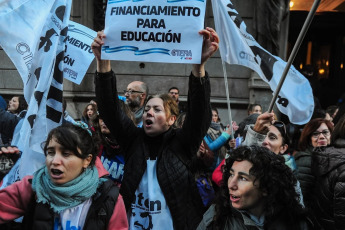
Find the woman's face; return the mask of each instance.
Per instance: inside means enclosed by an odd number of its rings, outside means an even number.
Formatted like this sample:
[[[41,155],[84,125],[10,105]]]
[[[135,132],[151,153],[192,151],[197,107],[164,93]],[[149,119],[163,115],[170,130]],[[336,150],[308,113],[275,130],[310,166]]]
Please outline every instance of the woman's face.
[[[218,113],[216,111],[212,110],[212,122],[218,122]]]
[[[92,105],[88,105],[87,107],[87,111],[86,112],[89,119],[93,116],[95,112]]]
[[[264,198],[267,194],[263,192],[259,189],[259,180],[254,183],[255,177],[249,173],[249,172],[252,167],[252,163],[246,160],[241,161],[235,161],[232,166],[230,172],[230,176],[228,180],[228,186],[230,197],[230,201],[233,208],[240,210],[244,210],[248,211],[256,216],[260,216],[262,213],[264,205]]]
[[[268,132],[266,137],[263,143],[262,144],[263,147],[265,147],[273,152],[278,155],[280,154],[284,154],[287,149],[288,146],[286,145],[287,144],[283,145],[283,138],[280,132],[275,126],[271,125],[269,128],[269,132]]]
[[[151,98],[146,104],[143,115],[143,125],[145,133],[149,136],[156,136],[168,130],[169,128],[174,122],[176,118],[175,116],[171,116],[167,118],[164,107],[163,100],[160,98]]]
[[[12,97],[12,98],[9,102],[8,107],[8,111],[12,113],[16,113],[15,112],[19,107],[19,97]]]
[[[331,134],[330,131],[325,123],[322,123],[317,130],[314,131],[311,135],[311,143],[314,148],[316,147],[325,146],[329,145],[330,143]]]
[[[51,181],[55,184],[61,185],[66,183],[78,177],[89,165],[92,159],[92,155],[91,154],[85,159],[80,158],[75,155],[72,151],[65,149],[62,145],[58,143],[54,137],[48,143],[46,154],[46,166],[48,170]]]

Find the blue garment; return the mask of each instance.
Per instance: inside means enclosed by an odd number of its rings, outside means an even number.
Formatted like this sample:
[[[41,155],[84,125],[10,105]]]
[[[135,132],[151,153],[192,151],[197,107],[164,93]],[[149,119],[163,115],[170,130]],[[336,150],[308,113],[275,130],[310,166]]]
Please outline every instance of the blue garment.
[[[118,184],[121,184],[123,178],[124,172],[124,163],[125,165],[124,156],[121,154],[117,154],[119,155],[112,154],[112,156],[107,155],[105,149],[103,149],[101,156],[101,161],[104,167],[109,173],[109,178],[113,181]]]
[[[226,144],[230,137],[230,135],[228,133],[224,132],[215,140],[212,140],[210,136],[208,135],[205,136],[204,139],[209,147],[211,151],[216,151],[220,148],[225,144]]]
[[[210,150],[214,152],[215,156],[214,155],[214,160],[212,166],[210,167],[210,171],[214,171],[221,162],[223,160],[219,155],[219,149],[226,144],[230,137],[229,133],[223,132],[222,133],[217,139],[213,140],[210,135],[206,135],[204,138],[204,139]]]

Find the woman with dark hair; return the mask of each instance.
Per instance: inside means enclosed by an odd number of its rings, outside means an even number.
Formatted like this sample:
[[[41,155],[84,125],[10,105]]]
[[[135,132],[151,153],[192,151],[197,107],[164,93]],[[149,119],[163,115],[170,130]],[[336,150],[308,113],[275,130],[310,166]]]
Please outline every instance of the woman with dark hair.
[[[17,115],[17,116],[22,118],[25,117],[26,111],[28,106],[24,97],[22,96],[15,96],[9,101],[7,111],[13,114]]]
[[[25,117],[27,110],[28,105],[27,104],[24,97],[22,96],[14,96],[9,102],[7,108],[7,112],[1,109],[0,110],[0,126],[1,140],[4,145],[9,145],[11,144],[15,129],[20,120]],[[16,129],[19,130],[21,126],[21,125]]]
[[[312,154],[312,173],[315,177],[315,186],[312,191],[313,193],[311,206],[310,207],[318,222],[321,226],[320,229],[344,229],[345,223],[345,144],[345,115],[343,115],[333,130],[331,141],[332,145],[328,147],[324,147],[316,148]]]
[[[231,129],[229,126],[225,128],[220,122],[220,119],[217,108],[212,108],[212,117],[211,124],[204,139],[205,142],[211,151],[214,152],[214,159],[209,171],[212,172],[214,171],[225,157],[227,152],[230,147]],[[233,128],[235,132],[238,128],[237,124],[233,121]]]
[[[208,59],[217,51],[219,40],[217,33],[211,28],[207,28],[198,32],[203,38],[201,64],[194,64],[189,78],[189,82],[187,114],[182,128],[176,129],[172,128],[179,111],[176,102],[167,94],[150,97],[144,106],[143,121],[143,127],[136,127],[120,108],[118,100],[116,77],[111,68],[110,61],[101,59],[101,48],[104,43],[103,39],[107,36],[102,32],[98,32],[97,36],[91,46],[97,60],[97,70],[95,78],[95,90],[100,113],[110,131],[124,150],[125,163],[124,178],[121,185],[121,194],[123,195],[128,215],[130,229],[149,229],[153,230],[160,229],[170,230],[174,229],[183,230],[195,229],[202,218],[203,210],[203,205],[196,186],[194,176],[189,166],[190,161],[196,153],[211,121],[210,95],[210,82],[204,67]]]
[[[23,225],[23,229],[70,229],[128,229],[127,219],[123,201],[121,196],[118,196],[118,189],[111,180],[104,178],[107,173],[99,162],[95,165],[97,149],[88,130],[84,128],[70,124],[66,124],[52,130],[48,135],[46,142],[44,144],[44,151],[46,158],[45,166],[35,172],[33,176],[26,176],[21,180],[1,190],[0,191],[0,225],[24,215]],[[18,149],[12,149],[1,148],[1,153],[7,153],[18,152]]]
[[[96,116],[98,112],[97,105],[93,103],[88,103],[86,107],[84,109],[82,115],[82,119],[81,119],[84,123],[88,124],[89,127],[93,126],[91,124],[91,120]]]
[[[298,149],[299,151],[294,154],[297,167],[297,178],[301,184],[302,192],[306,207],[310,207],[310,203],[314,202],[311,198],[311,193],[315,182],[315,178],[311,172],[311,165],[312,153],[313,149],[317,147],[326,146],[330,145],[331,141],[331,135],[333,130],[333,126],[331,122],[327,120],[321,118],[317,118],[308,122],[303,129],[301,136],[299,140]]]
[[[227,159],[224,166],[223,183],[215,204],[210,207],[197,229],[200,230],[218,229],[216,230],[234,229],[238,230],[253,229],[277,229],[281,230],[288,229],[300,230],[309,228],[310,223],[307,218],[305,211],[299,201],[299,197],[295,190],[295,186],[297,181],[289,167],[285,165],[283,157],[275,154],[264,147],[254,146],[241,146],[233,151]]]

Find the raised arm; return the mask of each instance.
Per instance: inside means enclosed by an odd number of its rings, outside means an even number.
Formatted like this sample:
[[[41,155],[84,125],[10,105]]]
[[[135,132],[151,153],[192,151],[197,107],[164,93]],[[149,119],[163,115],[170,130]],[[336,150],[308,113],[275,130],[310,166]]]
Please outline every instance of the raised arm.
[[[189,80],[189,85],[187,109],[187,113],[185,121],[182,127],[183,139],[189,142],[190,150],[191,153],[196,153],[200,145],[202,140],[206,133],[211,121],[210,92],[210,84],[208,75],[205,71],[205,65],[208,59],[217,51],[218,47],[219,39],[217,33],[211,28],[207,28],[200,31],[199,30],[199,34],[203,36],[203,42],[202,51],[201,64],[194,64]]]
[[[96,96],[98,103],[98,108],[101,116],[112,134],[116,139],[121,146],[125,149],[130,145],[130,141],[134,139],[130,137],[136,136],[136,132],[138,132],[138,130],[132,121],[122,110],[119,103],[117,90],[116,79],[115,75],[111,68],[110,61],[108,60],[101,60],[101,48],[104,43],[103,40],[106,37],[103,31],[98,32],[97,36],[91,46],[97,61],[97,71],[95,75],[95,90]]]

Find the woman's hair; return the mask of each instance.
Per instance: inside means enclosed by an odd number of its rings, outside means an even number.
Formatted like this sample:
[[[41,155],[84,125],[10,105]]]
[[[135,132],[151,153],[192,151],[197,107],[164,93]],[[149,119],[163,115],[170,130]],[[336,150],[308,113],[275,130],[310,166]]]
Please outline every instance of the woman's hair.
[[[94,117],[97,113],[98,109],[97,110],[97,105],[96,105],[92,103],[88,103],[86,107],[84,109],[82,115],[87,121],[89,120],[87,114],[87,110],[88,106],[89,106],[91,105],[93,109],[95,114],[94,113]]]
[[[217,122],[220,122],[221,120],[219,116],[219,112],[218,112],[217,108],[213,108],[212,106],[212,111],[215,111],[217,113],[218,117]]]
[[[177,118],[179,114],[179,111],[177,103],[167,94],[157,94],[159,95],[154,95],[149,97],[147,101],[147,102],[152,99],[154,98],[158,98],[162,99],[164,108],[166,115],[167,120],[169,118],[173,115],[175,115]]]
[[[93,166],[98,152],[98,147],[93,141],[92,137],[86,129],[70,123],[66,123],[56,128],[52,129],[48,135],[47,140],[42,144],[44,145],[43,149],[46,156],[46,154],[49,142],[53,139],[61,145],[66,149],[71,151],[78,157],[82,159],[86,159],[91,153],[92,157],[92,160],[89,166]]]
[[[186,114],[186,112],[181,112],[183,113],[180,113],[176,120],[174,124],[174,128],[182,128],[183,124],[185,120]]]
[[[339,120],[335,127],[334,126],[334,130],[333,130],[331,138],[331,142],[334,143],[335,140],[341,138],[341,139],[345,139],[345,113]]]
[[[216,199],[216,213],[214,220],[217,226],[217,229],[223,229],[226,218],[231,215],[232,209],[229,197],[229,191],[227,183],[230,176],[230,170],[234,162],[247,160],[253,165],[249,171],[250,175],[254,176],[256,180],[252,183],[258,182],[258,189],[266,193],[268,195],[261,198],[266,200],[264,201],[265,225],[275,219],[276,215],[282,214],[286,220],[286,222],[292,221],[293,222],[301,215],[305,212],[299,201],[300,199],[295,189],[297,181],[289,167],[285,165],[285,161],[283,157],[275,154],[266,148],[259,146],[241,146],[233,151],[226,160],[226,164],[224,166],[223,181],[217,198]]]
[[[27,110],[28,105],[24,97],[22,96],[12,96],[14,97],[18,97],[18,101],[19,103],[18,107],[16,111],[13,111],[14,114],[19,114],[21,111],[26,110]]]
[[[330,131],[330,132],[332,136],[333,128],[333,124],[329,121],[322,118],[315,118],[308,122],[303,129],[303,130],[300,137],[298,147],[299,150],[302,151],[306,150],[310,145],[311,147],[311,137],[312,133],[316,131],[320,126],[324,122]]]

